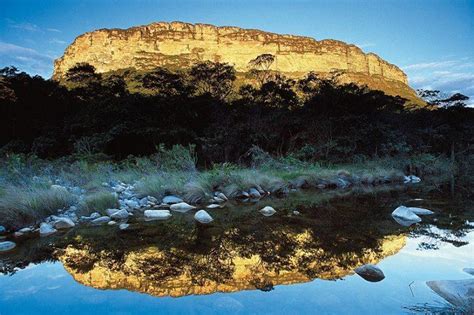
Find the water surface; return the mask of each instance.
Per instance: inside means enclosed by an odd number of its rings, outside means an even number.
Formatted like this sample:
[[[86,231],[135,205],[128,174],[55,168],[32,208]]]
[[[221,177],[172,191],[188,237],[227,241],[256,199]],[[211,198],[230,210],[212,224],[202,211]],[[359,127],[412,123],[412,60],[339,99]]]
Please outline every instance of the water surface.
[[[211,225],[199,225],[194,222],[192,213],[174,213],[169,221],[131,222],[130,228],[122,232],[116,227],[81,227],[57,235],[20,241],[16,250],[0,255],[0,314],[85,314],[96,313],[109,314],[184,313],[197,314],[252,313],[298,314],[307,313],[330,314],[390,314],[413,313],[413,306],[446,306],[446,302],[425,285],[425,281],[465,279],[471,277],[461,269],[474,266],[473,204],[464,190],[452,191],[449,186],[424,184],[416,186],[384,187],[377,189],[322,193],[318,192],[293,193],[286,199],[264,199],[258,203],[230,204],[224,208],[208,210],[215,220]],[[427,208],[435,211],[435,215],[423,218],[421,224],[405,227],[395,222],[390,214],[400,204]],[[378,264],[387,278],[377,283],[367,282],[353,272],[354,268],[367,263]],[[278,211],[273,217],[264,217],[257,210],[270,204]]]

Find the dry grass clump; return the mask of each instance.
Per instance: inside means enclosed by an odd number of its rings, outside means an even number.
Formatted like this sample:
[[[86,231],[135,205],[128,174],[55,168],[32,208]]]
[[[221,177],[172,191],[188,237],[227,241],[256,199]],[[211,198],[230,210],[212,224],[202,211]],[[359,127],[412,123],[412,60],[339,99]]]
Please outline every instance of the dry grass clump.
[[[120,207],[117,195],[113,193],[106,191],[98,191],[87,196],[81,204],[80,210],[83,214],[94,212],[98,212],[104,214],[106,209],[111,209]]]
[[[5,189],[0,200],[0,225],[4,225],[11,228],[17,228],[25,225],[34,223],[49,215],[57,213],[57,210],[64,209],[69,207],[77,202],[77,197],[69,192],[65,189],[51,188],[47,189],[41,188],[28,188],[26,189],[12,186]]]

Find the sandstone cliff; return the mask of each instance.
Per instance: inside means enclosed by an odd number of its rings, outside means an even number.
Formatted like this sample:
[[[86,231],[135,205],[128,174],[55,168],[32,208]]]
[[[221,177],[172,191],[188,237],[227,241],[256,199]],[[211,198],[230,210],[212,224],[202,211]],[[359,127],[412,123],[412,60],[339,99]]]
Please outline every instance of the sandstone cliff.
[[[86,62],[95,66],[98,72],[106,72],[120,69],[133,68],[140,70],[152,69],[158,66],[173,67],[186,67],[198,61],[208,60],[232,64],[240,72],[247,72],[248,62],[257,56],[266,53],[275,55],[276,59],[271,69],[282,72],[289,76],[297,77],[312,71],[324,74],[336,70],[343,71],[342,82],[353,82],[360,85],[367,85],[371,88],[380,90],[392,95],[398,95],[411,99],[416,99],[415,93],[407,84],[406,74],[396,66],[385,61],[373,53],[366,54],[357,46],[334,40],[317,40],[306,37],[270,33],[262,31],[235,27],[220,27],[204,24],[193,24],[178,22],[167,23],[162,22],[126,29],[101,29],[81,35],[67,48],[64,55],[55,61],[53,79],[61,79],[67,70],[79,62]]]

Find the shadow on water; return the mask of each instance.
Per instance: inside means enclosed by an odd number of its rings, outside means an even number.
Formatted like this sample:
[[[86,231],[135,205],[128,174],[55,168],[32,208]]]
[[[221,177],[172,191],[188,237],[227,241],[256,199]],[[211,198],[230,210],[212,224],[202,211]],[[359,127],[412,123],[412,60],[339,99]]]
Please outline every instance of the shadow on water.
[[[466,221],[474,218],[473,205],[466,196],[470,191],[452,191],[450,184],[425,184],[417,186],[382,187],[375,189],[357,189],[348,191],[318,192],[295,192],[285,199],[266,199],[257,203],[231,204],[222,209],[207,210],[215,219],[211,225],[201,225],[195,222],[192,213],[174,213],[169,221],[132,221],[129,228],[122,231],[113,226],[81,227],[46,238],[25,240],[12,252],[0,257],[1,273],[10,274],[33,263],[48,261],[60,261],[77,282],[99,289],[126,289],[156,296],[180,296],[257,289],[270,292],[275,285],[307,282],[315,279],[338,280],[353,272],[355,267],[369,263],[376,264],[385,257],[397,254],[406,244],[407,238],[423,235],[427,241],[419,244],[419,250],[436,250],[441,242],[447,242],[457,246],[465,245],[461,238],[473,227]],[[435,215],[423,218],[422,224],[406,227],[396,224],[390,214],[400,203],[409,206],[421,206],[435,211]],[[272,217],[264,217],[257,210],[268,204],[278,210]]]

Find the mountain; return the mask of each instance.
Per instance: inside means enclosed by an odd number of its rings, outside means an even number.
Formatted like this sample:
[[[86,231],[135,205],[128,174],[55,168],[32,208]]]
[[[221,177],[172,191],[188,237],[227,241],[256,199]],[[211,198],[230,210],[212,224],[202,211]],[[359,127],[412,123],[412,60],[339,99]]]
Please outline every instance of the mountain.
[[[233,65],[238,72],[243,73],[249,71],[248,62],[261,54],[271,54],[275,56],[275,60],[270,69],[281,72],[290,77],[301,77],[312,70],[324,76],[336,70],[341,73],[340,79],[342,83],[355,83],[359,85],[366,85],[371,89],[384,91],[388,95],[399,95],[417,103],[421,102],[414,90],[409,87],[406,74],[398,67],[389,63],[373,53],[366,54],[357,46],[334,40],[316,40],[312,38],[292,35],[283,35],[251,29],[244,29],[237,27],[218,27],[206,24],[194,24],[178,22],[160,22],[126,29],[102,29],[86,33],[77,37],[73,43],[68,46],[63,56],[55,61],[53,78],[60,80],[69,68],[80,62],[86,62],[94,66],[101,73],[130,68],[141,70],[150,70],[159,66],[174,68],[186,68],[196,62],[208,60],[216,62],[225,62]]]

